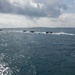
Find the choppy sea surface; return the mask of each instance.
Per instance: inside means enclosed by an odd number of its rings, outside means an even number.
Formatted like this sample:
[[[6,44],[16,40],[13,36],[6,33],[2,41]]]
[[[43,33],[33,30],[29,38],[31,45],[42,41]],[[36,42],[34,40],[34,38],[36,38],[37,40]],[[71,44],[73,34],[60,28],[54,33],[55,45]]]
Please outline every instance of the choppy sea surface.
[[[75,28],[32,28],[26,29],[22,28],[16,29],[12,29],[8,28],[10,29],[2,29],[2,31],[0,31],[0,75],[75,75]],[[46,31],[50,31],[53,33],[46,34]],[[33,33],[29,32],[32,30],[36,32]],[[23,30],[28,30],[25,32],[23,32]]]

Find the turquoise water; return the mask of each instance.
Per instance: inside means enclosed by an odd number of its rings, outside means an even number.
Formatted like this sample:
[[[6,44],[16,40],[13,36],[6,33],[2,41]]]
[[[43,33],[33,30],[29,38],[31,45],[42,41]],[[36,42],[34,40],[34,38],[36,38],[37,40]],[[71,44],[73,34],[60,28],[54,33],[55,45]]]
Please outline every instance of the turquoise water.
[[[65,28],[59,29],[61,28],[36,28],[34,29],[25,29],[26,30],[33,30],[36,32],[32,33],[28,32],[30,31],[26,32],[23,32],[24,29],[6,29],[2,29],[4,30],[0,32],[0,75],[75,75],[75,29],[73,28],[63,29]],[[53,33],[48,34],[44,33],[47,31],[52,31]]]

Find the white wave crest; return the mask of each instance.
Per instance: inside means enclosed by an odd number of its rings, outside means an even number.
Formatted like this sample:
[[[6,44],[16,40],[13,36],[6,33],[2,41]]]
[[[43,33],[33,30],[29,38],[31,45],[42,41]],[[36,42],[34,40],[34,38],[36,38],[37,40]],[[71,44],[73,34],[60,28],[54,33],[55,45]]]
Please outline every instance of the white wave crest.
[[[69,33],[61,32],[57,32],[59,33],[51,33],[54,35],[75,35],[75,34]]]
[[[16,33],[14,32],[23,33],[27,33],[34,34],[32,33],[37,34],[46,34],[59,35],[71,35],[71,36],[75,35],[75,34],[71,33],[61,32],[42,32],[30,31],[26,31],[22,30],[24,31],[20,30],[9,30],[7,31],[2,31],[0,32],[7,33]]]
[[[50,33],[42,32],[33,32],[36,34],[45,34],[56,35],[69,35],[74,36],[75,34],[62,32],[48,32]]]

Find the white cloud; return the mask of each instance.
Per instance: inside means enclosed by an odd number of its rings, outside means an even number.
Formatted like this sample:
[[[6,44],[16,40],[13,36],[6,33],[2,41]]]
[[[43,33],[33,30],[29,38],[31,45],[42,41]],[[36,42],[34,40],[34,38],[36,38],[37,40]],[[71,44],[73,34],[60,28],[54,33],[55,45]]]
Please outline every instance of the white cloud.
[[[16,14],[18,14],[31,17],[55,17],[55,18],[60,16],[61,14],[61,8],[65,9],[63,8],[65,7],[62,7],[61,3],[60,5],[60,0],[0,0],[0,12],[3,13]]]
[[[32,18],[23,17],[25,16],[11,15],[7,14],[3,15],[5,14],[0,14],[0,27],[75,27],[75,14],[69,14],[71,13],[67,14],[69,13],[65,13],[60,16],[61,17],[55,18],[49,18],[45,17],[35,18],[30,19]]]
[[[1,12],[0,17],[0,27],[75,27],[75,12],[74,14],[72,13],[63,13],[63,9],[67,9],[67,6],[66,5],[61,3],[60,0],[0,0],[0,14]],[[69,7],[69,4],[68,5]]]

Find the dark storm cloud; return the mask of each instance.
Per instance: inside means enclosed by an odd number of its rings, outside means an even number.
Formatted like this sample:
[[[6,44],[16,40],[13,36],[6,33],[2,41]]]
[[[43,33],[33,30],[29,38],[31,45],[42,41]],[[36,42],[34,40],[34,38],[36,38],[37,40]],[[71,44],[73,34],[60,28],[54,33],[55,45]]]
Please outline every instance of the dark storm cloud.
[[[22,0],[24,1],[21,0],[22,1],[22,3],[19,2],[21,1],[19,0],[17,1],[12,3],[10,0],[0,0],[0,12],[3,13],[13,14],[17,14],[31,17],[59,17],[61,14],[61,9],[66,9],[66,6],[59,3],[59,0],[30,0],[26,1],[28,0]]]

